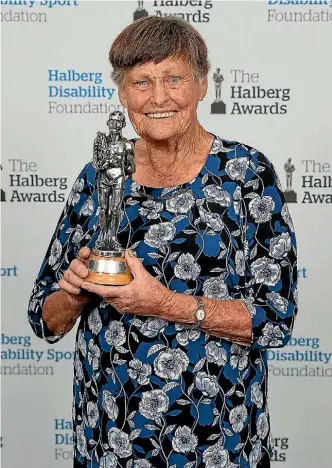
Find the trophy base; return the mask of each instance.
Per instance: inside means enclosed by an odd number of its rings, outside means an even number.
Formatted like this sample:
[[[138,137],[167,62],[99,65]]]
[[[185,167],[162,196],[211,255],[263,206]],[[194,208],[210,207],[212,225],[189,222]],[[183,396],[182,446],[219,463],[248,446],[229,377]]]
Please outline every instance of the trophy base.
[[[211,104],[211,114],[226,114],[226,106],[224,102],[222,101],[216,101]]]
[[[286,189],[284,192],[285,199],[287,203],[297,203],[297,196],[296,192],[295,192],[291,189]]]
[[[124,251],[119,250],[109,251],[104,251],[96,249],[93,249],[87,262],[87,267],[89,271],[89,274],[85,281],[100,285],[119,286],[130,284],[133,278],[124,256]]]
[[[144,9],[140,9],[142,10],[136,10],[134,13],[134,21],[136,21],[137,20],[148,16],[148,12]]]

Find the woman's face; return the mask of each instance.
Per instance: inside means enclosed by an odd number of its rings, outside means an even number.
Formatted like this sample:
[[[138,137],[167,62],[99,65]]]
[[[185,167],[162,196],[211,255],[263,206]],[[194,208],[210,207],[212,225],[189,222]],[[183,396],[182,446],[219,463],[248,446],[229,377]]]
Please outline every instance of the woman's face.
[[[207,90],[207,78],[195,80],[187,61],[180,57],[166,59],[158,64],[151,62],[133,68],[125,73],[123,88],[119,89],[120,100],[123,106],[127,108],[129,117],[137,133],[143,138],[159,140],[166,140],[186,133],[196,121],[196,111],[199,100],[203,99]]]

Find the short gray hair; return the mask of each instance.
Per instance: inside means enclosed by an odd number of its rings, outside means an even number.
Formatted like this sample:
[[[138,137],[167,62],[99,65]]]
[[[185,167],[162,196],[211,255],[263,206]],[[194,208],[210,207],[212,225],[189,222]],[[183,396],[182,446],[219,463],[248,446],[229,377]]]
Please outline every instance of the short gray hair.
[[[198,31],[189,22],[177,17],[164,17],[150,16],[136,20],[128,26],[117,36],[112,45],[109,54],[109,60],[113,69],[111,76],[117,86],[122,86],[125,72],[134,67],[151,61],[158,63],[170,57],[182,56],[187,60],[195,78],[199,78],[205,76],[208,72],[210,68],[206,43]]]

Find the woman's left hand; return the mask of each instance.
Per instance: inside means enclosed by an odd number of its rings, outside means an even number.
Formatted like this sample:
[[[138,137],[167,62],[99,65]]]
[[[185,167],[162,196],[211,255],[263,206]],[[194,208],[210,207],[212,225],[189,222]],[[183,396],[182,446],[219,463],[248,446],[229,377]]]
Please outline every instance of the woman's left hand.
[[[131,251],[126,250],[125,257],[134,279],[130,284],[123,286],[104,286],[86,282],[82,283],[81,288],[98,295],[105,299],[111,305],[115,307],[118,312],[123,313],[128,313],[146,315],[159,315],[167,303],[175,293],[164,286],[156,279],[146,271],[139,259],[133,255]]]

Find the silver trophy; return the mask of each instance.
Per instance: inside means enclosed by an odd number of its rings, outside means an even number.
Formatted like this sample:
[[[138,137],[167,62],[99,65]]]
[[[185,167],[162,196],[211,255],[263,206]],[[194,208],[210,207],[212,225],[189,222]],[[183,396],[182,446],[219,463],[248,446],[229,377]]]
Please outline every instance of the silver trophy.
[[[124,256],[124,249],[120,244],[117,236],[121,218],[121,209],[124,193],[125,179],[135,173],[134,144],[122,136],[122,130],[126,124],[124,114],[118,111],[110,113],[107,123],[109,130],[109,135],[98,131],[94,141],[92,165],[96,171],[98,198],[100,210],[99,218],[100,228],[100,234],[87,262],[89,273],[87,280],[93,283],[108,285],[123,285],[132,282],[132,277]]]

